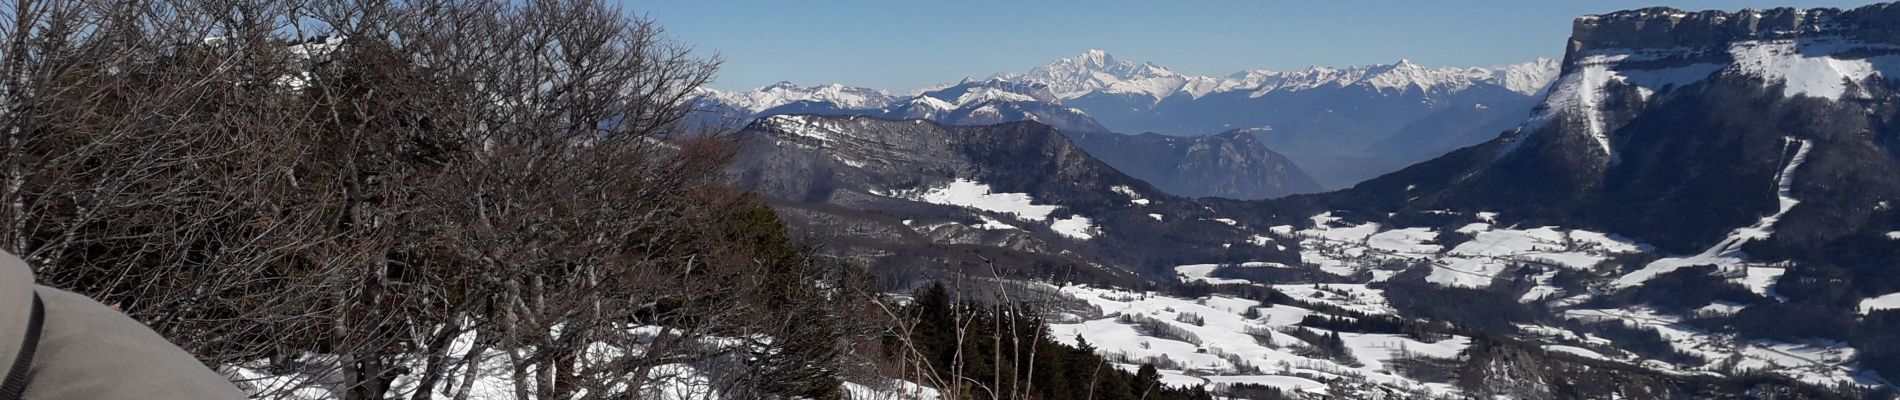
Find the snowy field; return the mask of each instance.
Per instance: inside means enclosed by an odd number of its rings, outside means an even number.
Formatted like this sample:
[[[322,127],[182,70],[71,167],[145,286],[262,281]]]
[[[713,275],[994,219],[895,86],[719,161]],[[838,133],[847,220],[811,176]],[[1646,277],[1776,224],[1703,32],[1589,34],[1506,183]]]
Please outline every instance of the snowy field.
[[[1289,330],[1307,330],[1323,334],[1331,331],[1297,325],[1304,317],[1321,313],[1303,308],[1216,295],[1195,299],[1183,299],[1150,293],[1083,286],[1063,287],[1062,294],[1085,300],[1102,313],[1073,323],[1053,324],[1050,331],[1055,338],[1075,345],[1078,336],[1127,369],[1148,362],[1159,367],[1170,384],[1210,384],[1214,390],[1236,383],[1262,384],[1292,391],[1323,393],[1328,389],[1322,382],[1348,376],[1400,390],[1439,394],[1456,393],[1448,384],[1419,382],[1396,373],[1390,364],[1395,358],[1416,356],[1454,358],[1468,346],[1471,339],[1456,336],[1429,344],[1402,335],[1349,333],[1338,334],[1351,354],[1348,361],[1301,355],[1314,345],[1285,332]],[[1176,272],[1195,276],[1211,266],[1184,266]],[[1164,324],[1175,333],[1157,333],[1152,325],[1129,321],[1137,316],[1147,324]],[[1358,296],[1378,297],[1376,292],[1364,292],[1361,286]],[[1356,289],[1341,288],[1318,289],[1352,292]],[[1383,302],[1367,300],[1370,305]]]
[[[1050,230],[1064,237],[1080,241],[1092,240],[1099,232],[1092,219],[1078,214],[1060,218],[1052,218],[1052,214],[1064,207],[1058,205],[1038,204],[1031,195],[1024,193],[1001,193],[993,191],[990,185],[972,180],[959,178],[941,186],[889,193],[872,192],[877,195],[965,208],[977,211],[1006,215],[1012,218],[1035,222],[1046,222]],[[986,215],[978,215],[984,223],[976,227],[992,230],[1008,230],[1021,228]],[[1135,196],[1131,189],[1126,194]]]
[[[1653,362],[1647,364],[1666,370],[1727,373],[1755,370],[1770,371],[1810,383],[1825,385],[1841,384],[1886,385],[1885,381],[1875,374],[1859,370],[1853,366],[1856,350],[1838,342],[1791,343],[1763,340],[1741,340],[1734,335],[1710,332],[1683,324],[1681,317],[1662,313],[1643,306],[1615,309],[1574,309],[1563,312],[1565,317],[1587,322],[1612,323],[1655,329],[1677,351],[1702,359],[1706,363],[1685,368]],[[1631,355],[1620,357],[1597,357],[1610,358],[1639,363],[1642,358]]]
[[[1788,190],[1810,146],[1807,141],[1790,139],[1780,175],[1780,209],[1751,225],[1735,229],[1726,240],[1703,253],[1685,256],[1664,256],[1625,273],[1619,272],[1619,257],[1656,252],[1650,245],[1606,233],[1549,226],[1525,227],[1496,225],[1495,214],[1484,215],[1454,231],[1466,240],[1449,244],[1441,241],[1447,233],[1432,228],[1392,227],[1374,223],[1355,223],[1329,212],[1312,216],[1313,227],[1302,230],[1284,226],[1270,228],[1270,233],[1299,240],[1302,264],[1242,263],[1234,266],[1309,269],[1351,278],[1346,281],[1361,283],[1279,284],[1218,277],[1221,264],[1194,264],[1175,267],[1176,274],[1182,281],[1202,281],[1214,284],[1252,284],[1272,288],[1300,300],[1373,315],[1396,314],[1376,284],[1409,269],[1426,268],[1425,281],[1447,287],[1487,288],[1521,269],[1533,284],[1519,299],[1523,303],[1543,303],[1561,317],[1591,323],[1618,323],[1657,330],[1676,350],[1702,360],[1675,366],[1619,350],[1609,340],[1550,326],[1518,325],[1529,338],[1547,341],[1546,350],[1583,357],[1634,363],[1665,371],[1692,374],[1730,374],[1752,370],[1767,370],[1817,384],[1887,385],[1884,379],[1855,367],[1856,350],[1841,343],[1793,343],[1742,340],[1732,334],[1709,332],[1682,324],[1686,317],[1639,306],[1617,309],[1575,309],[1596,295],[1590,292],[1572,293],[1551,283],[1561,271],[1577,271],[1605,278],[1595,290],[1609,292],[1639,286],[1656,276],[1690,265],[1716,265],[1724,278],[1772,301],[1779,298],[1772,286],[1793,265],[1750,261],[1738,250],[1741,244],[1770,237],[1779,216],[1800,203]],[[1350,368],[1375,377],[1383,367],[1372,339],[1342,333],[1362,365]],[[1152,298],[1146,301],[1104,305],[1103,310],[1134,309],[1168,320],[1169,312],[1201,309]],[[1277,326],[1295,323],[1312,311],[1275,306],[1259,309],[1260,319],[1247,322]],[[1164,347],[1148,339],[1131,339],[1123,332],[1120,340],[1148,340],[1148,348],[1128,354],[1196,358],[1179,352],[1199,347],[1179,345]],[[1861,300],[1861,312],[1900,308],[1900,292]],[[1748,305],[1717,301],[1694,310],[1709,315],[1734,315]],[[1216,361],[1211,371],[1224,371]]]
[[[337,400],[345,398],[337,356],[307,353],[289,370],[270,367],[268,359],[221,368],[228,377],[253,396],[266,395],[275,398],[303,400]],[[489,348],[474,363],[464,363],[464,358],[451,356],[448,360],[451,369],[432,391],[420,398],[450,400],[462,395],[471,400],[505,400],[518,398],[512,368],[506,352]],[[666,364],[651,368],[639,398],[654,400],[715,400],[727,398],[706,373],[718,368],[702,368],[689,364]],[[941,398],[937,391],[907,381],[874,378],[872,382],[842,382],[848,400],[935,400]],[[628,331],[647,336],[624,347],[600,343],[591,344],[583,351],[584,357],[597,364],[621,357],[640,356],[660,329],[652,327],[630,327]],[[387,394],[391,398],[413,399],[419,386],[416,374],[401,374],[394,379]],[[474,344],[475,334],[469,333],[456,337],[446,354],[465,355]],[[402,367],[415,371],[423,371],[426,361],[418,356],[402,359]],[[705,344],[731,346],[739,341],[728,338],[710,338]],[[590,398],[583,388],[576,398]],[[534,385],[531,380],[526,386],[531,393]],[[473,372],[464,368],[473,365]]]

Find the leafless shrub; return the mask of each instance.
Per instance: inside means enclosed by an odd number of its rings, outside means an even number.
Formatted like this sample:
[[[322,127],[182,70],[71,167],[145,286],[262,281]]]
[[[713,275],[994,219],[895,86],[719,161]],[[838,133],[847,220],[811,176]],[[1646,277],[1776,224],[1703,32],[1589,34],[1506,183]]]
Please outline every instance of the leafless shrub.
[[[711,383],[724,393],[819,393],[836,382],[804,364],[833,358],[842,334],[829,299],[857,298],[837,270],[814,265],[804,250],[788,246],[776,219],[755,199],[724,189],[717,174],[731,151],[720,138],[681,132],[691,92],[710,79],[719,61],[695,58],[647,19],[630,19],[599,1],[131,0],[16,0],[0,7],[0,142],[0,246],[40,265],[43,282],[111,301],[213,365],[333,366],[347,398],[468,396],[476,362],[497,359],[511,371],[519,398],[618,397],[647,389],[667,365],[722,365],[732,372]],[[298,388],[294,384],[251,388],[264,398]],[[417,382],[415,393],[389,393],[398,377]],[[457,355],[448,350],[457,338],[473,338],[474,346]],[[592,343],[621,350],[590,353]]]

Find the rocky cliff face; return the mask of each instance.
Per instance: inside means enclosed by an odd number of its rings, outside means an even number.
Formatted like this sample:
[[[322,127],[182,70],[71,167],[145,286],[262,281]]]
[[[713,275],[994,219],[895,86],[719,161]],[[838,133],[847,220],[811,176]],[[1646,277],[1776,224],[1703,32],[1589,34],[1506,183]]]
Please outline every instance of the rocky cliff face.
[[[1359,211],[1358,215],[1422,215],[1440,212],[1495,212],[1498,225],[1592,228],[1654,245],[1665,258],[1610,269],[1600,295],[1655,294],[1648,304],[1681,300],[1682,287],[1708,287],[1726,278],[1695,277],[1684,268],[1702,266],[1751,279],[1773,300],[1753,302],[1733,315],[1705,322],[1754,337],[1800,340],[1819,337],[1854,343],[1865,365],[1889,376],[1900,373],[1900,343],[1890,336],[1862,334],[1856,300],[1900,291],[1892,266],[1899,265],[1900,210],[1900,146],[1900,46],[1891,41],[1900,30],[1900,15],[1891,4],[1848,10],[1820,9],[1690,13],[1667,9],[1648,9],[1581,18],[1560,78],[1525,121],[1503,136],[1363,183],[1349,190],[1274,203]],[[1866,329],[1883,330],[1886,319],[1870,318]]]
[[[1597,50],[1702,49],[1714,54],[1736,42],[1831,37],[1870,43],[1900,43],[1900,33],[1896,32],[1894,21],[1900,20],[1900,8],[1892,4],[1877,4],[1853,9],[1816,8],[1810,9],[1780,8],[1760,10],[1690,12],[1666,7],[1649,8],[1582,17],[1575,20],[1567,51],[1572,55]]]
[[[1387,199],[1417,199],[1409,206],[1485,208],[1532,220],[1594,224],[1684,252],[1707,248],[1768,215],[1778,215],[1781,232],[1755,244],[1800,240],[1809,245],[1892,227],[1869,225],[1854,218],[1873,216],[1875,205],[1900,196],[1900,186],[1894,185],[1893,111],[1899,103],[1891,77],[1900,77],[1900,47],[1885,42],[1886,32],[1900,32],[1900,14],[1887,4],[1852,10],[1823,9],[1688,13],[1670,9],[1648,9],[1579,18],[1563,74],[1526,122],[1499,139],[1360,185],[1356,193],[1382,192]],[[1851,195],[1837,189],[1845,184],[1866,188]],[[1794,157],[1806,148],[1808,157]]]

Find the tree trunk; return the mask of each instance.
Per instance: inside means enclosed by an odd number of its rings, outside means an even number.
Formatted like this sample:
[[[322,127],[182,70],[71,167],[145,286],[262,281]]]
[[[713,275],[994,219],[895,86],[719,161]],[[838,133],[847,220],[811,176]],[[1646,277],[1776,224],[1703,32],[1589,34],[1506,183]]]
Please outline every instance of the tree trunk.
[[[468,400],[473,385],[479,379],[480,369],[482,364],[481,355],[488,347],[484,341],[479,329],[477,330],[475,339],[470,349],[463,358],[464,376],[454,396],[454,400]]]
[[[459,325],[460,315],[450,319],[438,333],[431,338],[428,344],[428,361],[417,385],[415,392],[411,397],[415,400],[427,400],[432,398],[431,393],[439,381],[448,362],[448,351],[456,336],[460,334],[461,329]]]

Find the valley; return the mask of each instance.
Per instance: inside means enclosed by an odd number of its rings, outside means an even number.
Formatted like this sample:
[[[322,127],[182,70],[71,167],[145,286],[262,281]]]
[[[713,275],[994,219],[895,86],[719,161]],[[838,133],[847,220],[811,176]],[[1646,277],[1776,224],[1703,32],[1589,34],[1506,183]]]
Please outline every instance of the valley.
[[[1425,397],[1507,392],[1511,398],[1597,397],[1547,382],[1529,386],[1417,372],[1419,362],[1439,370],[1483,359],[1470,348],[1478,340],[1545,363],[1615,369],[1603,379],[1663,379],[1679,394],[1748,383],[1797,391],[1850,389],[1890,393],[1895,368],[1885,300],[1900,291],[1885,268],[1899,262],[1888,234],[1899,216],[1887,205],[1896,198],[1892,87],[1886,59],[1896,46],[1864,27],[1893,12],[1881,5],[1851,10],[1682,11],[1654,8],[1579,18],[1566,59],[1494,70],[1428,71],[1411,64],[1214,79],[1178,75],[1151,64],[1119,62],[1097,50],[1022,74],[1002,74],[980,87],[1034,90],[1010,100],[1073,108],[1097,121],[1080,125],[1042,113],[1004,114],[1025,122],[992,126],[1048,125],[1067,146],[987,150],[1009,158],[944,168],[860,190],[876,199],[962,208],[962,221],[926,223],[913,207],[879,207],[919,234],[965,233],[933,239],[1003,249],[1021,259],[1056,257],[1091,270],[1128,270],[1157,286],[1044,266],[1016,276],[1073,306],[1051,317],[1050,335],[1078,345],[1080,339],[1131,372],[1141,364],[1155,365],[1169,384],[1210,385],[1216,394],[1260,384],[1290,395]],[[1234,175],[1291,188],[1258,202],[1217,198],[1230,191],[1182,187],[1180,182],[1227,182],[1238,178],[1215,174],[1179,175],[1208,165],[1167,146],[1262,146],[1220,152],[1284,155],[1304,171],[1333,170],[1279,124],[1192,138],[1093,132],[1102,129],[1153,129],[1173,122],[1104,110],[1160,109],[1226,93],[1306,96],[1308,90],[1357,86],[1378,97],[1422,95],[1452,104],[1482,104],[1509,109],[1510,125],[1482,125],[1492,133],[1340,191],[1313,194],[1295,175]],[[832,132],[860,140],[917,134],[875,128],[916,117],[951,126],[981,123],[916,115],[857,113],[839,107],[824,114],[883,119]],[[981,265],[1025,263],[986,255],[980,262],[946,262],[920,280],[991,274]],[[1070,187],[1009,183],[1033,175],[1064,176],[1097,163],[1111,166]],[[1458,97],[1486,84],[1536,100],[1521,104]],[[836,251],[853,260],[908,253],[855,247]],[[1411,335],[1365,328],[1366,318],[1391,319]],[[1816,316],[1833,322],[1811,329],[1774,325]],[[871,162],[834,153],[834,161],[847,171]],[[1326,139],[1362,143],[1396,140],[1334,135]],[[1212,169],[1243,170],[1256,167],[1222,159]],[[1214,134],[1234,125],[1172,130]],[[808,102],[832,102],[816,91]],[[1539,374],[1534,368],[1504,374]]]
[[[0,232],[0,398],[240,398],[306,400],[757,400],[1897,399],[1900,387],[1900,3],[1833,0],[1742,1],[1703,12],[1629,1],[1484,4],[1212,1],[1130,5],[1092,2],[639,2],[631,0],[175,1],[0,0]]]

